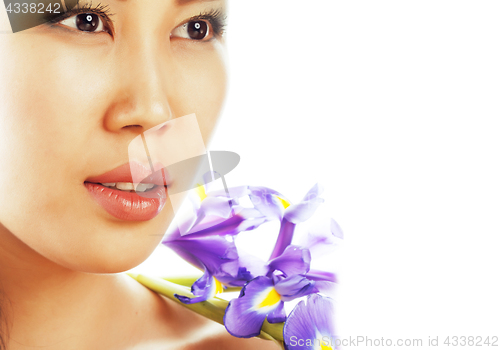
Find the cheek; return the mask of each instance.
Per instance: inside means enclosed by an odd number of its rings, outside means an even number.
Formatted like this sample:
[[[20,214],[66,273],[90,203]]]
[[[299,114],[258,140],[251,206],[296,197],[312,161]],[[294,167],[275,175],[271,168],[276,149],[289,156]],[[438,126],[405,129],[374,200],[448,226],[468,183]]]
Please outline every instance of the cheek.
[[[175,116],[183,116],[188,114],[195,113],[206,146],[208,145],[210,138],[218,119],[225,98],[227,86],[227,76],[225,60],[224,49],[221,44],[215,44],[210,50],[185,57],[180,55],[178,66],[183,68],[179,70],[179,75],[171,91],[172,101],[179,101],[179,103],[173,103],[173,108]]]
[[[126,270],[142,262],[157,245],[171,220],[172,210],[166,206],[157,219],[147,223],[130,224],[108,220],[91,200],[83,185],[84,179],[89,176],[89,169],[104,169],[102,165],[96,166],[100,154],[110,146],[103,147],[102,117],[106,107],[106,99],[102,93],[112,89],[112,80],[106,76],[106,68],[98,64],[99,55],[84,55],[78,51],[65,50],[63,45],[51,45],[50,41],[25,40],[19,36],[8,47],[8,55],[0,55],[0,119],[2,123],[0,130],[0,222],[23,242],[47,258],[64,266],[91,272],[114,272]],[[118,159],[124,158],[116,156],[109,158]],[[26,39],[33,39],[29,34]]]
[[[87,109],[100,90],[95,82],[99,82],[99,71],[90,69],[81,62],[77,51],[74,56],[61,51],[61,47],[51,47],[50,42],[32,40],[31,45],[23,45],[23,37],[12,48],[9,58],[4,60],[1,98],[2,106],[0,111],[2,119],[0,155],[3,167],[0,177],[2,195],[12,198],[19,196],[16,201],[27,205],[30,200],[34,210],[41,212],[57,211],[58,207],[65,205],[59,196],[64,196],[70,181],[76,181],[78,172],[82,169],[82,155],[95,126],[97,116]],[[17,191],[5,184],[16,183]],[[30,199],[35,193],[37,201]]]

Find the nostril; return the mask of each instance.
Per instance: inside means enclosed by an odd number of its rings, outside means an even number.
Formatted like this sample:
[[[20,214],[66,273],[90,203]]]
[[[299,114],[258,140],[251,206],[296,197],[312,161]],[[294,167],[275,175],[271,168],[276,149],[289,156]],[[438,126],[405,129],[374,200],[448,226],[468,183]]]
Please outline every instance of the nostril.
[[[122,132],[123,131],[127,130],[132,132],[135,134],[144,132],[144,127],[141,125],[136,124],[132,124],[130,125],[126,125],[121,128]]]

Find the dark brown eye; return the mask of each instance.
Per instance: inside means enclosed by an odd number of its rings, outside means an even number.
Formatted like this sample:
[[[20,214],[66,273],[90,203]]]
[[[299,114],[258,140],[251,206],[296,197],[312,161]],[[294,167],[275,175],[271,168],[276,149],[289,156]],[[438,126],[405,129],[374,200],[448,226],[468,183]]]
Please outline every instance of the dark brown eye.
[[[190,39],[197,40],[202,40],[206,38],[209,33],[209,25],[204,21],[192,21],[187,23],[187,32],[189,36]]]
[[[99,32],[103,32],[107,31],[107,27],[105,27],[103,19],[98,14],[92,13],[82,13],[70,17],[58,23],[63,25],[74,29],[80,31],[92,33]]]
[[[76,25],[77,29],[82,31],[93,32],[97,30],[99,28],[100,20],[99,16],[95,14],[91,13],[84,13],[76,16]]]
[[[217,31],[214,30],[214,25],[209,20],[199,19],[193,19],[189,21],[173,29],[174,30],[170,33],[171,38],[179,38],[188,39],[194,41],[206,42],[209,41],[217,36]]]

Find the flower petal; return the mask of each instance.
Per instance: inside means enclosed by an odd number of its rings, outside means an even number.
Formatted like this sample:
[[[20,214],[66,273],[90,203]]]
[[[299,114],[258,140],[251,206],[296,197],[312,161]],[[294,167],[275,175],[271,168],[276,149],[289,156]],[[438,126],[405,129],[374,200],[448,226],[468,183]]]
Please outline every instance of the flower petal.
[[[309,228],[308,232],[297,236],[297,240],[292,241],[297,245],[304,247],[309,249],[314,260],[315,259],[327,254],[331,253],[343,237],[343,233],[337,222],[333,218],[328,218],[328,220],[322,220],[317,222],[314,226]]]
[[[194,228],[199,230],[182,236],[178,228],[166,237],[162,243],[173,250],[184,259],[201,269],[207,268],[213,276],[226,285],[241,286],[258,275],[267,272],[265,261],[250,260],[243,256],[241,262],[232,236],[242,231],[253,229],[268,220],[258,210],[251,208],[244,208],[241,212],[227,219],[222,219],[213,215],[205,218]]]
[[[324,202],[324,199],[318,196],[323,192],[323,188],[320,184],[315,184],[308,192],[305,196],[302,201],[296,204],[292,204],[285,210],[284,217],[287,220],[293,223],[298,223],[303,222],[310,218],[314,213],[319,205]]]
[[[184,227],[187,226],[181,224],[182,230],[181,235],[187,235],[195,231],[199,230],[199,228],[193,229],[201,223],[207,216],[213,216],[210,221],[210,225],[214,225],[216,221],[224,221],[221,219],[227,219],[234,213],[232,205],[231,199],[222,197],[206,197],[201,203],[198,209],[194,218],[189,218],[190,223],[188,227]]]
[[[305,276],[306,278],[315,282],[314,292],[324,294],[328,296],[334,296],[335,287],[337,286],[337,278],[335,274],[330,272],[324,271],[314,270],[310,270]]]
[[[329,297],[333,297],[334,296],[337,285],[337,284],[332,282],[326,281],[315,281],[314,280],[315,284],[313,292],[316,293],[321,293]]]
[[[303,202],[315,198],[319,197],[324,191],[324,187],[319,183],[316,183],[306,194],[302,200]]]
[[[250,193],[264,192],[270,194],[272,194],[280,197],[285,198],[281,193],[270,188],[262,186],[249,186]]]
[[[216,216],[209,216],[207,217],[195,226],[186,234],[184,236],[190,239],[199,238],[208,236],[225,235],[233,235],[241,232],[239,226],[243,223],[248,219],[241,215],[235,215],[226,219]]]
[[[303,276],[295,275],[281,280],[275,284],[276,291],[280,294],[283,301],[289,301],[315,292],[315,281],[310,280]]]
[[[334,327],[333,322],[333,299],[316,294],[310,294],[307,299],[302,301],[297,304],[288,317],[285,323],[283,331],[284,337],[285,349],[288,350],[298,349],[303,350],[311,350],[319,348],[323,345],[323,349],[334,349],[335,343]]]
[[[296,274],[303,274],[308,272],[310,267],[311,255],[308,249],[290,245],[286,247],[286,248],[282,254],[276,258],[270,260],[268,264],[270,271],[279,270],[285,274],[286,276],[290,276]]]
[[[259,258],[254,255],[243,252],[240,252],[239,261],[240,266],[243,266],[255,276],[259,276],[264,275],[268,272],[267,263],[263,260]]]
[[[224,272],[221,267],[225,264],[233,261],[237,261],[238,255],[236,247],[233,240],[228,239],[224,236],[218,236],[206,237],[195,239],[188,239],[189,235],[176,240],[164,241],[163,244],[173,250],[186,261],[201,269],[206,269],[216,278],[223,283],[233,279],[234,277]]]
[[[239,259],[221,265],[221,271],[229,275],[234,276],[232,280],[225,279],[224,282],[225,284],[233,286],[244,286],[248,282],[253,279],[257,276],[266,274],[268,270],[265,262],[262,260],[252,255],[239,253]]]
[[[224,317],[224,324],[228,332],[234,336],[245,338],[251,337],[259,335],[266,316],[282,306],[282,302],[279,295],[275,290],[273,280],[267,277],[259,276],[248,283],[241,291],[239,297],[230,301],[226,309]],[[273,315],[274,319],[279,316],[281,311],[277,311]]]
[[[337,282],[337,278],[335,274],[331,272],[316,270],[309,270],[309,271],[306,275],[306,277],[312,280],[319,281],[329,281],[335,283]]]
[[[269,259],[273,259],[279,257],[284,251],[291,243],[293,238],[294,233],[296,224],[290,222],[284,218],[283,218],[281,222],[280,231],[274,248]]]
[[[271,220],[275,219],[279,220],[283,217],[284,209],[282,202],[277,198],[275,194],[270,192],[267,188],[253,188],[249,196],[250,199],[255,208],[258,210]]]
[[[194,282],[191,288],[191,291],[195,298],[186,297],[175,293],[175,297],[185,304],[190,304],[199,302],[207,300],[215,295],[217,291],[217,285],[220,284],[210,273],[206,268],[204,273],[198,280]]]
[[[267,319],[269,323],[278,323],[285,322],[286,318],[286,314],[285,307],[284,309],[285,304],[284,302],[280,302],[277,308],[272,311],[268,314]]]
[[[231,278],[227,277],[225,278],[221,278],[224,284],[235,287],[242,287],[249,281],[255,278],[255,274],[250,271],[238,261],[232,261],[221,265],[221,270],[228,276],[232,276]]]
[[[324,200],[318,197],[323,191],[322,186],[316,183],[308,192],[301,202],[288,206],[285,210],[283,218],[281,222],[281,226],[279,235],[270,259],[273,259],[281,255],[287,246],[291,244],[296,224],[307,220],[313,215],[316,209]]]
[[[316,210],[318,206],[324,202],[324,198],[316,198],[309,201],[299,203],[290,205],[285,211],[284,218],[293,223],[298,223],[303,222],[307,220],[313,215]]]

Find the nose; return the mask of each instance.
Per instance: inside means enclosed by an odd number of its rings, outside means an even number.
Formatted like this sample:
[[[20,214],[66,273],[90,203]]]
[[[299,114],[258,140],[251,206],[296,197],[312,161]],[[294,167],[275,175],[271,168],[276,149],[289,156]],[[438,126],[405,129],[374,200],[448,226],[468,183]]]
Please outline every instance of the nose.
[[[136,44],[128,46],[130,49],[117,50],[118,57],[113,60],[118,63],[113,67],[113,84],[115,88],[111,102],[105,114],[104,127],[108,130],[114,132],[120,132],[133,130],[135,134],[141,133],[157,125],[174,118],[168,92],[171,80],[165,72],[168,71],[168,59],[160,57],[158,48],[144,40]]]

